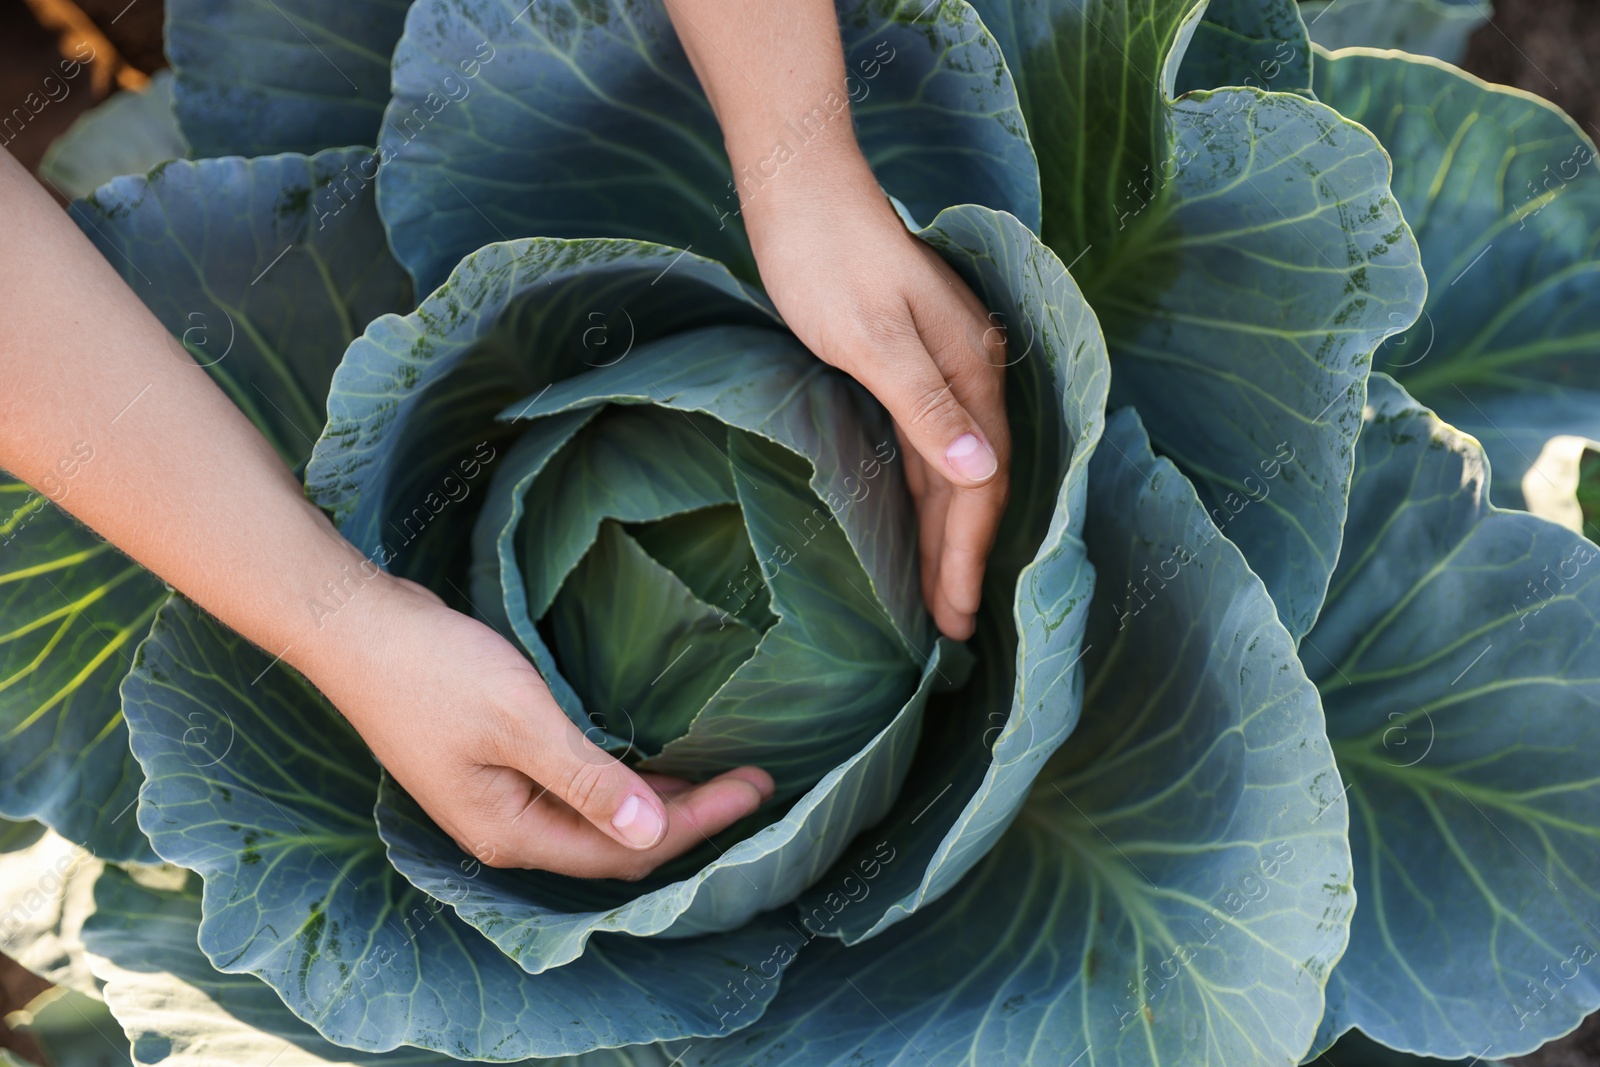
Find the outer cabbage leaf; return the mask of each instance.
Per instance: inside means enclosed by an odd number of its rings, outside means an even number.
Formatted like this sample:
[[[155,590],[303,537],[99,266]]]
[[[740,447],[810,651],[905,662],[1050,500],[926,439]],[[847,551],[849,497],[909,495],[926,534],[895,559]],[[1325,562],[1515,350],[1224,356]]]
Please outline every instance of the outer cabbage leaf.
[[[370,154],[358,149],[255,160],[174,161],[145,177],[119,177],[71,208],[85,232],[141,298],[293,466],[304,462],[322,425],[327,387],[344,348],[370,319],[410,302],[410,282],[390,255],[371,197],[334,183]],[[131,654],[167,593],[166,586],[54,507],[100,448],[113,446],[117,415],[102,433],[89,435],[57,464],[62,476],[46,497],[15,481],[0,484],[0,532],[7,550],[0,586],[0,813],[38,818],[104,858],[149,861],[154,857],[131,816],[141,775],[128,749],[116,686],[132,666]]]
[[[397,252],[424,291],[438,285],[461,257],[490,241],[529,236],[634,238],[674,245],[723,261],[748,281],[757,278],[718,124],[671,26],[665,4],[632,0],[551,0],[526,7],[483,0],[418,0],[395,53],[394,88],[380,145],[385,163],[379,179],[380,203]],[[848,81],[790,124],[788,139],[754,170],[734,176],[751,197],[830,123],[855,121],[859,140],[878,177],[918,218],[929,218],[949,204],[975,201],[1010,210],[1037,229],[1039,214],[1038,173],[1010,79],[993,40],[963,0],[839,0]],[[777,76],[775,68],[741,72],[746,79]]]
[[[1318,60],[1316,92],[1346,115],[1369,126],[1396,160],[1394,189],[1417,236],[1432,285],[1422,322],[1378,355],[1374,368],[1392,373],[1418,399],[1485,444],[1495,478],[1492,494],[1501,505],[1522,506],[1521,483],[1550,437],[1568,434],[1600,439],[1600,302],[1593,299],[1600,276],[1600,163],[1593,142],[1557,108],[1523,91],[1492,86],[1435,60],[1354,49]]]
[[[1382,338],[1411,325],[1426,290],[1417,250],[1388,188],[1390,162],[1372,135],[1323,106],[1294,94],[1239,87],[1174,97],[1179,65],[1206,5],[1185,0],[980,0],[976,7],[1001,44],[1015,77],[1039,161],[1045,198],[1043,238],[1078,275],[1105,333],[1114,368],[1111,404],[1137,407],[1158,450],[1175,459],[1265,583],[1292,633],[1304,633],[1314,619],[1335,560],[1370,354]],[[1263,496],[1259,465],[1279,461],[1284,472]],[[1282,67],[1279,78],[1292,84],[1295,67]]]
[[[175,109],[183,133],[197,157],[261,156],[284,152],[314,153],[326,148],[376,143],[389,94],[391,54],[402,30],[409,0],[168,0],[165,29],[166,53],[176,72]]]
[[[88,236],[140,297],[294,467],[306,461],[325,420],[324,403],[332,375],[346,347],[372,319],[410,305],[410,282],[389,252],[370,189],[350,183],[371,160],[371,151],[357,148],[249,160],[235,158],[172,162],[146,177],[118,177],[74,207]]]
[[[1453,62],[1459,62],[1466,52],[1470,36],[1489,21],[1493,13],[1489,0],[1308,0],[1301,6],[1313,41],[1327,50],[1358,46],[1397,49]]]
[[[1312,81],[1312,52],[1297,0],[1210,0],[1182,59],[1176,86],[1178,93],[1227,86],[1244,86],[1309,95]]]
[[[10,818],[35,818],[108,859],[154,859],[132,813],[142,776],[129,750],[116,687],[132,666],[132,653],[167,594],[166,586],[64,513],[44,495],[19,482],[0,480],[0,536],[6,552],[0,570],[0,731],[0,812]],[[86,439],[71,463],[93,462],[94,443]]]
[[[29,820],[23,821],[0,820],[0,854],[11,852],[29,847],[49,832],[47,827],[40,823]]]
[[[1359,899],[1348,952],[1333,974],[1319,1048],[1353,1025],[1391,1047],[1447,1058],[1519,1055],[1570,1029],[1600,1004],[1595,962],[1600,952],[1600,788],[1592,758],[1600,732],[1600,549],[1568,530],[1528,514],[1497,509],[1487,501],[1488,466],[1478,442],[1443,423],[1382,374],[1374,377],[1352,495],[1346,545],[1323,616],[1302,646],[1301,655],[1322,693],[1330,737],[1347,785]]]
[[[776,918],[757,919],[735,933],[696,939],[598,938],[570,965],[534,977],[459,920],[445,905],[408,885],[387,861],[372,818],[380,773],[354,731],[306,681],[176,597],[161,612],[123,689],[134,751],[149,778],[140,802],[140,822],[164,859],[198,872],[205,883],[198,945],[219,972],[256,974],[300,1017],[330,1041],[371,1053],[408,1045],[464,1059],[515,1060],[725,1031],[713,1002],[746,962],[763,959],[782,927]],[[228,730],[235,742],[221,760],[202,762],[181,738],[197,721]],[[458,869],[466,882],[483,869],[468,859]]]
[[[927,910],[859,947],[825,941],[801,954],[763,1020],[734,1038],[687,1048],[685,1063],[706,1065],[988,1065],[997,1063],[1227,1065],[1296,1062],[1315,1032],[1327,972],[1344,947],[1352,901],[1344,803],[1316,697],[1266,591],[1236,550],[1210,523],[1192,488],[1168,461],[1156,459],[1131,411],[1110,419],[1091,468],[1087,544],[1103,585],[1091,611],[1087,699],[1081,724],[1040,776],[1019,818],[965,881]],[[1125,594],[1170,562],[1174,573],[1139,607]]]
[[[421,576],[438,589],[467,583],[470,540],[451,534],[474,520],[487,494],[471,491],[471,481],[524,428],[495,420],[507,405],[565,377],[620,360],[634,347],[661,336],[705,325],[779,325],[769,304],[720,265],[684,251],[627,241],[532,240],[486,246],[462,262],[452,280],[431,295],[410,316],[378,318],[350,347],[333,382],[328,401],[329,422],[306,470],[307,491],[357,547],[397,573]],[[439,473],[453,464],[470,489],[460,501],[449,500]],[[503,623],[503,608],[462,592],[457,605]],[[448,522],[434,521],[450,507]]]
[[[94,885],[95,911],[84,924],[83,935],[94,971],[104,983],[104,997],[131,1044],[133,1063],[182,1067],[209,1067],[221,1063],[258,1067],[445,1067],[460,1062],[439,1053],[411,1049],[369,1054],[329,1044],[287,1010],[270,987],[248,974],[229,974],[216,970],[196,944],[203,911],[195,879],[177,889],[161,889],[142,884],[120,869],[109,868]],[[649,1045],[550,1060],[522,1061],[547,1067],[669,1067],[667,1056]]]
[[[37,170],[41,178],[67,197],[82,197],[119,175],[146,172],[162,162],[187,155],[188,146],[176,124],[173,108],[173,76],[170,70],[157,71],[144,91],[121,91],[78,117],[48,148]]]

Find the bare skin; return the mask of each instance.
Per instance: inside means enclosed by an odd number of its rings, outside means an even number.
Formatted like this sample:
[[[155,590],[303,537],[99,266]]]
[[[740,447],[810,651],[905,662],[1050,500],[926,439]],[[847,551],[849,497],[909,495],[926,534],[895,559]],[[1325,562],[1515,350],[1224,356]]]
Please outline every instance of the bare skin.
[[[306,597],[366,561],[307,499],[277,454],[9,153],[0,153],[0,382],[0,465],[42,492],[77,441],[93,444],[95,461],[80,468],[60,505],[234,630],[306,676],[350,721],[390,772],[462,847],[492,866],[538,868],[576,876],[637,879],[753,811],[774,791],[769,774],[747,766],[698,784],[635,772],[591,744],[560,710],[528,660],[501,636],[414,584],[381,573],[321,625],[305,611]],[[745,215],[764,280],[790,325],[814,353],[859,378],[896,417],[923,526],[923,582],[939,628],[958,638],[970,634],[982,569],[1004,502],[1008,440],[999,384],[1003,353],[975,296],[898,222],[862,159],[846,122],[835,143],[820,144],[746,205]],[[796,107],[845,81],[834,8],[824,0],[772,5],[714,0],[671,0],[672,13],[722,122],[736,169]],[[695,25],[717,34],[712,48],[769,80],[758,95],[704,58],[707,41]],[[971,468],[949,462],[945,450],[966,433],[977,439]],[[777,47],[795,61],[787,75],[756,60]]]

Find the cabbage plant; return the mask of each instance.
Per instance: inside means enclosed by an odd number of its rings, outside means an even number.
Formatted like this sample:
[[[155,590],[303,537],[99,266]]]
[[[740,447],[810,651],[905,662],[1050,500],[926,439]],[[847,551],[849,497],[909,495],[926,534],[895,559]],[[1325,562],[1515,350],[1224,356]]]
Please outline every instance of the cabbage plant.
[[[1490,21],[1494,10],[1488,0],[1302,0],[1303,13],[1313,40],[1325,48],[1364,47],[1393,48],[1457,63],[1465,56],[1471,35]]]
[[[1566,1030],[1594,1007],[1596,785],[1591,773],[1595,598],[1589,541],[1554,522],[1490,504],[1490,464],[1477,440],[1440,420],[1455,396],[1525,433],[1584,433],[1585,394],[1560,409],[1538,388],[1586,381],[1584,198],[1546,196],[1543,229],[1518,244],[1486,159],[1543,159],[1557,115],[1432,62],[1373,52],[1315,57],[1293,0],[841,1],[849,79],[809,120],[848,120],[905,221],[964,277],[1008,333],[1014,484],[972,642],[938,640],[918,598],[915,534],[891,426],[870,396],[803,350],[760,291],[734,189],[714,118],[657,3],[169,0],[174,115],[193,157],[111,181],[72,208],[87,234],[274,445],[345,534],[373,560],[494,625],[537,666],[568,716],[618,760],[696,777],[750,762],[770,768],[780,791],[767,809],[637,884],[502,869],[454,844],[390,778],[320,694],[18,485],[9,485],[0,669],[0,808],[29,857],[85,854],[94,910],[51,944],[78,942],[139,1063],[995,1064],[1288,1064],[1315,1057],[1353,1026],[1386,1046],[1446,1057],[1514,1055]],[[1456,293],[1441,272],[1473,246],[1476,219],[1514,265]],[[361,588],[355,578],[307,605],[331,613]],[[1504,129],[1468,119],[1498,106],[1521,111]],[[1408,367],[1430,318],[1448,335]]]

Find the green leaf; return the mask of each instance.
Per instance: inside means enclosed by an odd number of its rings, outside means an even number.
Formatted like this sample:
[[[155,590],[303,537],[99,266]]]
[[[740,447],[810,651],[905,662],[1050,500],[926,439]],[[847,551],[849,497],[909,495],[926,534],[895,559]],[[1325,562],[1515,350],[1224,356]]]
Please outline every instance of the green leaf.
[[[503,634],[522,643],[564,710],[598,744],[618,753],[632,749],[638,723],[613,705],[583,700],[572,688],[536,625],[551,607],[563,583],[591,547],[604,519],[640,522],[736,499],[721,426],[712,420],[666,413],[643,407],[599,409],[533,422],[498,466],[473,533],[472,602]]]
[[[83,197],[118,175],[146,172],[164,161],[185,156],[189,150],[173,114],[173,75],[165,70],[154,73],[147,88],[141,91],[121,91],[79,116],[71,126],[51,143],[38,167],[39,176],[66,197]]]
[[[294,467],[305,461],[324,422],[328,384],[345,348],[372,319],[410,305],[410,283],[389,252],[364,173],[373,160],[368,149],[338,149],[311,156],[174,161],[144,177],[119,177],[73,207],[76,218],[112,266]]]
[[[685,732],[642,767],[698,779],[744,764],[760,766],[774,776],[779,802],[812,787],[864,746],[890,721],[904,696],[916,687],[917,665],[908,656],[883,605],[879,603],[843,529],[844,517],[824,507],[807,483],[824,469],[749,431],[729,431],[729,456],[746,526],[768,586],[778,622],[762,636],[759,647],[717,691]],[[909,523],[900,528],[907,544],[911,540]],[[924,670],[924,690],[934,674]]]
[[[709,699],[755,651],[762,636],[751,627],[696,598],[683,582],[649,555],[613,521],[605,521],[589,551],[555,599],[550,616],[556,656],[591,708],[605,709],[609,718],[627,720],[630,745],[650,756],[684,734]],[[667,685],[657,685],[670,670],[672,676]]]
[[[449,1067],[459,1061],[435,1052],[404,1048],[388,1053],[364,1053],[330,1044],[292,1014],[269,986],[249,974],[229,974],[215,969],[196,944],[203,913],[196,879],[173,891],[141,884],[122,870],[110,868],[94,884],[95,913],[84,924],[83,936],[96,974],[105,982],[104,997],[132,1046],[134,1063],[173,1067],[211,1067],[223,1063],[254,1067]],[[650,1045],[551,1060],[521,1061],[533,1067],[670,1067],[666,1055]]]
[[[1372,129],[1395,159],[1394,191],[1418,237],[1431,286],[1423,320],[1377,356],[1374,369],[1390,372],[1423,403],[1485,444],[1494,473],[1493,498],[1505,506],[1522,506],[1522,482],[1549,437],[1568,434],[1600,439],[1600,302],[1593,298],[1600,272],[1600,165],[1593,142],[1557,108],[1520,90],[1491,86],[1437,61],[1361,50],[1318,59],[1317,95]]]
[[[0,854],[0,952],[47,982],[98,998],[98,986],[85,957],[81,929],[93,909],[93,887],[105,866],[103,862],[59,835],[47,832],[28,847]],[[12,1002],[11,1009],[23,1006]]]
[[[34,818],[110,860],[147,860],[155,858],[132,813],[143,775],[130,754],[117,686],[131,668],[133,651],[167,594],[166,586],[56,507],[50,499],[22,483],[0,480],[0,544],[6,549],[0,571],[0,733],[0,813],[11,819]],[[93,463],[96,445],[105,441],[87,438],[61,459],[53,491],[60,500],[72,491],[72,479]]]
[[[1203,20],[1197,25],[1180,67],[1176,87],[1178,93],[1227,86],[1243,86],[1309,95],[1312,81],[1312,52],[1297,0],[1209,0]]]
[[[1039,216],[1038,174],[1010,79],[993,40],[963,0],[839,0],[847,79],[787,124],[772,152],[753,168],[732,175],[718,124],[661,4],[582,0],[554,0],[527,7],[481,0],[418,0],[394,59],[394,93],[379,145],[385,159],[379,198],[398,253],[424,291],[438,284],[462,256],[491,241],[526,236],[633,238],[683,247],[727,263],[741,278],[757,277],[741,221],[738,182],[748,202],[830,124],[855,122],[860,143],[880,182],[924,219],[950,204],[979,201],[1012,211],[1036,228]],[[774,70],[740,71],[751,90]]]
[[[1193,490],[1169,462],[1155,459],[1134,415],[1125,411],[1109,421],[1090,476],[1089,552],[1102,579],[1090,629],[1088,695],[1081,723],[1040,776],[1022,812],[992,851],[943,899],[868,943],[850,948],[825,940],[802,953],[764,1019],[732,1038],[687,1049],[687,1064],[979,1065],[1022,1063],[1215,1066],[1298,1062],[1317,1025],[1326,973],[1344,947],[1352,901],[1344,807],[1315,692],[1296,660],[1293,640],[1237,549],[1211,526]],[[833,887],[859,907],[901,861],[894,827],[873,831],[890,855]],[[1173,574],[1141,609],[1126,605],[1124,589],[1170,563]]]
[[[731,617],[740,619],[763,632],[775,621],[770,609],[770,599],[739,508],[730,504],[704,508],[660,520],[631,526],[628,531],[644,550],[681,578],[703,602],[720,604]]]
[[[790,336],[772,331],[730,327],[688,332],[640,346],[624,363],[565,380],[511,405],[501,417],[537,420],[594,406],[598,402],[649,403],[687,414],[702,411],[736,428],[729,442],[739,500],[779,621],[682,737],[645,765],[650,769],[698,778],[750,762],[774,774],[780,800],[802,793],[877,733],[915,686],[915,667],[926,662],[928,624],[903,546],[913,538],[908,501],[898,472],[880,460],[891,437],[881,410],[844,376],[829,371]],[[573,538],[529,535],[524,561]],[[785,466],[756,436],[810,460]],[[674,479],[658,479],[640,498],[664,492]],[[566,516],[546,504],[534,510],[556,520]],[[719,453],[707,467],[726,466]]]
[[[1372,135],[1322,105],[1293,94],[1234,88],[1173,98],[1179,65],[1205,5],[1181,0],[982,0],[976,6],[1001,45],[1016,78],[1040,165],[1045,198],[1043,238],[1080,278],[1105,334],[1113,365],[1112,405],[1137,407],[1158,450],[1176,461],[1265,583],[1292,633],[1301,634],[1313,623],[1336,557],[1369,357],[1378,342],[1414,321],[1426,290],[1417,250],[1389,190],[1389,160]],[[1263,464],[1285,471],[1263,496]]]
[[[1374,376],[1352,494],[1345,546],[1323,616],[1302,644],[1301,656],[1322,693],[1329,732],[1348,791],[1358,898],[1350,948],[1334,973],[1318,1048],[1353,1025],[1387,1045],[1445,1058],[1517,1055],[1571,1029],[1600,1003],[1600,930],[1594,923],[1600,883],[1600,788],[1591,757],[1600,740],[1600,548],[1545,520],[1489,505],[1485,456],[1476,441],[1440,421],[1385,376]]]
[[[47,1061],[53,1064],[69,1064],[75,1067],[115,1067],[127,1059],[127,1049],[119,1042],[116,1024],[103,1002],[75,990],[45,992],[27,1007],[26,1024],[18,1029],[38,1041]]]
[[[45,825],[31,820],[18,822],[9,820],[0,820],[0,854],[12,852],[27,848],[44,836],[49,830]]]
[[[1356,46],[1393,49],[1430,56],[1452,63],[1459,62],[1466,54],[1469,38],[1493,16],[1490,0],[1307,0],[1301,5],[1312,39],[1324,49],[1339,49]]]
[[[291,1011],[331,1042],[371,1053],[408,1045],[464,1059],[506,1060],[575,1054],[598,1048],[723,1032],[724,1020],[713,1003],[748,961],[762,960],[782,928],[775,918],[755,921],[720,937],[683,939],[599,938],[566,967],[530,976],[441,902],[408,885],[390,864],[372,820],[380,771],[352,729],[307,682],[175,597],[159,616],[123,689],[134,749],[149,780],[141,796],[140,821],[163,858],[197,872],[205,883],[199,945],[218,971],[254,974],[270,985]],[[199,767],[181,738],[196,720],[229,728],[236,743],[217,761]],[[457,850],[447,861],[459,886],[492,873]]]
[[[376,143],[389,93],[389,59],[403,28],[410,0],[167,0],[165,29],[166,53],[176,72],[175,113],[196,157],[263,156],[286,152],[312,154],[326,148]]]

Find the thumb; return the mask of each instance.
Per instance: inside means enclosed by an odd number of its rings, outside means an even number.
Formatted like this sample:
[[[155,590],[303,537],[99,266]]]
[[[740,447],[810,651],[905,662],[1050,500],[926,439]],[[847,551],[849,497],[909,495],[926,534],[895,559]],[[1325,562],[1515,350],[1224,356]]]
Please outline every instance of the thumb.
[[[512,763],[605,834],[630,849],[643,850],[657,846],[667,834],[668,820],[663,800],[641,776],[595,744],[554,705],[538,716],[539,728],[524,731],[528,736],[517,744]]]
[[[929,466],[959,488],[976,488],[991,482],[999,468],[999,458],[985,434],[928,352],[908,320],[905,328],[909,336],[886,346],[880,344],[868,359],[852,361],[851,374],[887,408],[907,442]]]

